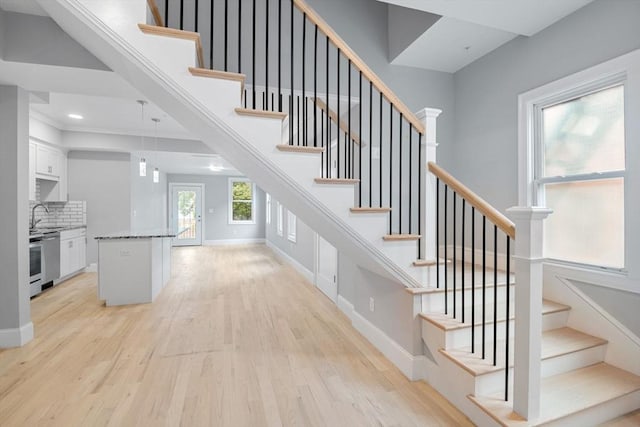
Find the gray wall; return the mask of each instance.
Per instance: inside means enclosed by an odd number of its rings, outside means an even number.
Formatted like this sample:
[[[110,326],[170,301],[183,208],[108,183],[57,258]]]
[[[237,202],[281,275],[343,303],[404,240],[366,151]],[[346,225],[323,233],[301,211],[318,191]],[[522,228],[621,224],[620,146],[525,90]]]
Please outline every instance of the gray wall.
[[[597,0],[532,37],[519,37],[466,67],[455,74],[455,98],[456,110],[454,150],[456,154],[451,165],[453,174],[501,211],[517,204],[517,97],[521,93],[631,51],[640,48],[640,2],[633,0]]]
[[[229,225],[228,220],[228,185],[229,176],[199,175],[178,175],[172,174],[167,177],[169,183],[188,183],[205,185],[205,204],[203,214],[205,221],[204,239],[208,241],[242,239],[265,239],[265,222],[264,218],[265,206],[265,198],[264,193],[258,186],[256,193],[256,223],[251,225],[237,224]],[[213,213],[209,213],[212,208]]]
[[[131,186],[130,155],[122,153],[71,151],[68,155],[68,190],[70,200],[83,200],[87,202],[87,263],[96,263],[98,259],[97,254],[97,244],[94,237],[98,235],[130,230],[131,224]]]
[[[160,172],[160,178],[159,183],[153,183],[153,172],[154,166],[150,159],[147,159],[147,173],[146,177],[139,177],[139,158],[132,155],[130,163],[131,183],[131,230],[135,231],[154,230],[167,228],[167,209],[168,205],[167,186],[167,177],[166,173]]]
[[[4,38],[3,59],[8,61],[94,69],[101,70],[109,70],[104,64],[62,30],[51,18],[47,17],[0,11],[0,14],[4,13],[4,23],[0,27],[0,38]]]
[[[30,322],[29,284],[28,211],[28,184],[29,94],[24,90],[14,86],[0,86],[0,193],[4,201],[0,204],[0,233],[2,240],[0,247],[0,330],[20,328]]]
[[[272,197],[271,206],[271,223],[266,225],[266,240],[294,259],[312,273],[314,273],[315,257],[315,232],[298,217],[296,221],[296,242],[291,242],[288,238],[287,209],[283,205],[283,236],[277,234],[277,200]]]

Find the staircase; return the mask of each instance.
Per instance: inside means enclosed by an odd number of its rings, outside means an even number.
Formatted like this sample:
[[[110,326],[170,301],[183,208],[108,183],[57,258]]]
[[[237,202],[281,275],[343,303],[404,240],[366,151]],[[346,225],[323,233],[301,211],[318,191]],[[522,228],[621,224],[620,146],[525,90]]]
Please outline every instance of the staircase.
[[[184,2],[171,0],[173,7],[162,12],[154,0],[149,0],[95,0],[37,0],[56,22],[78,41],[150,99],[270,193],[363,268],[403,284],[417,302],[425,353],[432,353],[425,363],[424,378],[480,425],[595,425],[640,407],[640,377],[606,363],[607,341],[566,326],[571,307],[542,299],[542,288],[524,262],[535,258],[520,242],[530,242],[532,235],[503,216],[436,165],[429,144],[435,141],[424,121],[420,121],[312,9],[301,0],[266,2],[264,36],[264,80],[256,69],[256,8],[254,0],[247,29],[239,11],[237,27],[197,32],[200,21],[196,12],[193,31],[185,30]],[[290,59],[283,62],[282,44],[268,44],[277,38],[269,28],[269,12],[277,14],[279,25],[290,19]],[[509,256],[505,265],[485,249],[486,243],[493,244],[493,254],[508,253],[515,240],[517,258],[513,276]],[[247,59],[241,46],[244,31],[253,35],[252,59]],[[521,355],[536,354],[535,345],[541,345],[541,359],[521,363]],[[526,365],[532,372],[540,364],[540,376],[529,372],[523,382],[519,366]],[[236,53],[227,41],[238,31]],[[465,253],[468,246],[483,249],[479,255]],[[318,56],[325,56],[326,69],[317,65]],[[531,334],[534,346],[519,342]],[[315,50],[306,52],[307,40],[313,40]],[[148,5],[155,22],[147,25]],[[476,239],[476,226],[482,229],[482,242]],[[270,63],[269,49],[279,53]],[[519,415],[532,409],[528,421]],[[162,26],[173,19],[177,28]],[[303,73],[295,80],[298,65]],[[218,41],[219,33],[224,40],[223,48]],[[527,394],[536,389],[533,401]],[[278,37],[287,32],[278,27]],[[331,69],[330,54],[336,58]],[[303,32],[294,36],[296,26]]]

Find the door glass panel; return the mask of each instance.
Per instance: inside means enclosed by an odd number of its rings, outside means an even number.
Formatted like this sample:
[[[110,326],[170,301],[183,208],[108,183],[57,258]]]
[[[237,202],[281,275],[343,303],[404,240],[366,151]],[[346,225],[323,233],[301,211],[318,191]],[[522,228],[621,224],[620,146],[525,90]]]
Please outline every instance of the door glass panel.
[[[196,228],[197,224],[196,209],[196,192],[192,191],[178,191],[178,232],[180,233],[177,238],[180,240],[190,240],[196,238]]]

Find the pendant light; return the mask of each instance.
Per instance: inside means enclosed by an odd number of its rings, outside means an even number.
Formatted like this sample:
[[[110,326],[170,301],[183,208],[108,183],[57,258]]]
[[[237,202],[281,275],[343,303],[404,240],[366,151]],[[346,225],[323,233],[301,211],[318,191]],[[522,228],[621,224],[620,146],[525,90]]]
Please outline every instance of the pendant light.
[[[146,177],[146,161],[144,157],[140,157],[139,169],[139,173],[140,177]],[[142,100],[138,100],[137,103],[140,104],[141,108],[141,115],[142,123],[144,126],[144,107],[147,103],[146,101]],[[141,136],[142,149],[143,153],[142,155],[144,155],[144,135]]]
[[[155,141],[156,163],[156,167],[154,168],[153,175],[153,182],[155,183],[159,183],[159,170],[157,166],[158,150],[158,141],[157,130],[158,124],[161,120],[157,118],[152,118],[152,120],[155,124]]]

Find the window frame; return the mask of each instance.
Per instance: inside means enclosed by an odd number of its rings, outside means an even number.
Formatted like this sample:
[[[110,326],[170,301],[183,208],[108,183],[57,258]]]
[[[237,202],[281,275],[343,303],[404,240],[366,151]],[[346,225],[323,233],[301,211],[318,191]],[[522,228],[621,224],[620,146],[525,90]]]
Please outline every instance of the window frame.
[[[256,224],[256,184],[247,178],[233,177],[228,179],[228,225],[251,225]],[[241,182],[250,183],[252,187],[251,212],[251,220],[233,220],[233,205],[234,201],[233,196],[233,187],[235,182]],[[235,201],[238,202],[244,202],[249,203],[249,201]]]

